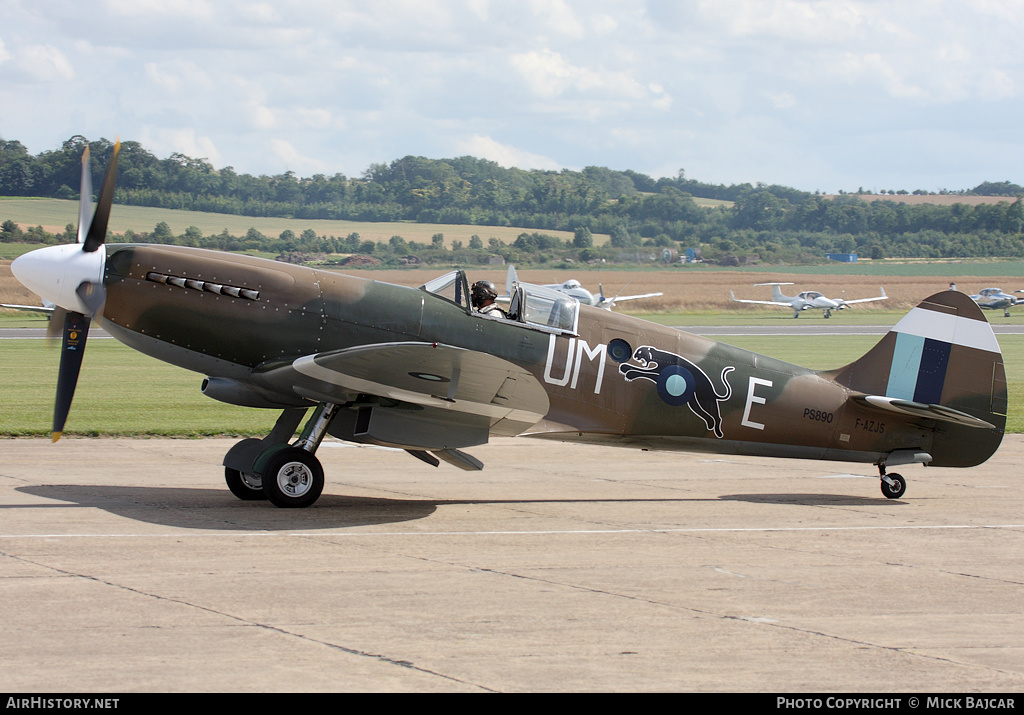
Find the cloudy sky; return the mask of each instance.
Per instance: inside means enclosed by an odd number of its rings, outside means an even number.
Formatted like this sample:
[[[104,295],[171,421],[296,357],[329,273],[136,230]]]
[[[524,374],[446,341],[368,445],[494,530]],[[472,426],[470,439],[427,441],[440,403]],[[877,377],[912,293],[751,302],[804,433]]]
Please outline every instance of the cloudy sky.
[[[1024,183],[1024,4],[1019,0],[155,0],[0,0],[0,139],[21,141],[32,154],[57,148],[72,135],[136,140],[162,159],[175,151],[247,174],[360,174],[371,165],[410,155],[444,158],[468,154],[523,168],[578,169],[591,165],[639,171],[656,177],[677,175],[714,183],[777,183],[811,191],[971,188],[984,180]]]

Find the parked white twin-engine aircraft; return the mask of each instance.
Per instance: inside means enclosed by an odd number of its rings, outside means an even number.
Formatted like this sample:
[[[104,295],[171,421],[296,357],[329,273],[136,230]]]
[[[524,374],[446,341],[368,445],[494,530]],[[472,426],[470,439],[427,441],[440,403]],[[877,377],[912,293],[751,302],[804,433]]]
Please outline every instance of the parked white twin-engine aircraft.
[[[730,294],[733,301],[744,303],[750,303],[770,305],[787,306],[794,310],[793,318],[798,318],[801,311],[811,308],[823,310],[823,318],[831,318],[831,310],[842,310],[853,304],[884,300],[888,298],[883,288],[880,296],[871,298],[848,300],[827,297],[816,291],[804,291],[793,297],[781,294],[780,285],[793,285],[793,283],[761,283],[754,286],[772,286],[772,301],[749,300],[737,299],[731,290]]]

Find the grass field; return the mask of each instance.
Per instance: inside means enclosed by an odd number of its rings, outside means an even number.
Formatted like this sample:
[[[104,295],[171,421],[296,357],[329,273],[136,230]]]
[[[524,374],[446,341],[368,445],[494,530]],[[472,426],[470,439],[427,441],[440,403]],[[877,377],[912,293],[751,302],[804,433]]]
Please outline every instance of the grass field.
[[[66,432],[70,435],[110,435],[196,437],[215,435],[264,435],[272,428],[277,412],[236,407],[213,401],[200,393],[201,375],[168,365],[143,355],[111,339],[90,340]],[[13,339],[0,341],[0,436],[37,436],[50,434],[59,351],[43,340]],[[830,369],[849,363],[867,351],[878,339],[868,336],[818,336],[810,344],[806,338],[787,336],[731,336],[727,343],[816,369]],[[1010,391],[1010,416],[1007,429],[1011,432],[1024,432],[1024,335],[1000,336]]]

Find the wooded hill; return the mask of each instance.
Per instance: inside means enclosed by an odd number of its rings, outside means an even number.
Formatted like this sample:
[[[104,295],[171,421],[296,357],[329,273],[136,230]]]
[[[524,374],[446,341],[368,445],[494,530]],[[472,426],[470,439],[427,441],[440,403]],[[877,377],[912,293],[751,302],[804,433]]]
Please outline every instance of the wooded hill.
[[[160,160],[137,142],[122,142],[116,203],[253,216],[523,227],[516,251],[544,255],[544,259],[635,260],[638,248],[700,249],[704,258],[730,264],[755,262],[821,263],[826,253],[857,253],[866,257],[1018,257],[1024,254],[1024,187],[1008,182],[986,182],[973,189],[946,193],[965,196],[981,195],[1006,197],[998,203],[940,205],[899,203],[903,190],[863,201],[855,194],[827,197],[777,185],[711,185],[687,178],[681,169],[676,177],[655,179],[635,171],[588,167],[579,172],[509,169],[479,158],[431,159],[409,156],[384,164],[373,164],[357,179],[338,174],[300,178],[291,172],[273,176],[239,174],[230,167],[216,169],[206,160],[176,154]],[[95,186],[99,185],[113,143],[74,135],[58,149],[32,156],[20,142],[0,140],[0,195],[76,198],[83,149],[90,146]],[[396,224],[396,241],[369,247],[386,258],[410,252],[437,250],[438,246],[411,246],[401,238],[401,224]],[[250,243],[266,239],[273,245],[266,250],[311,250],[296,237],[248,236]],[[211,246],[215,237],[159,235],[159,239]],[[481,244],[469,261],[484,262],[504,246]],[[545,235],[544,231],[573,231],[572,242]],[[608,234],[612,238],[605,246],[593,246],[591,234]],[[326,248],[368,248],[357,240]],[[9,225],[0,240],[16,240]]]

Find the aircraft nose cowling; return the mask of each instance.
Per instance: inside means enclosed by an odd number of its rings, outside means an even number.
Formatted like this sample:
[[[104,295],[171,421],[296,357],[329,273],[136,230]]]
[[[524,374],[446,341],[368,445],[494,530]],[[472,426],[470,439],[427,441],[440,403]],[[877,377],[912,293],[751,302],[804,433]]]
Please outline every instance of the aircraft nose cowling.
[[[42,298],[63,308],[89,315],[95,312],[79,295],[78,288],[83,283],[102,285],[106,252],[102,249],[90,252],[83,251],[80,244],[67,244],[36,249],[13,260],[11,267],[12,272],[21,283]]]

